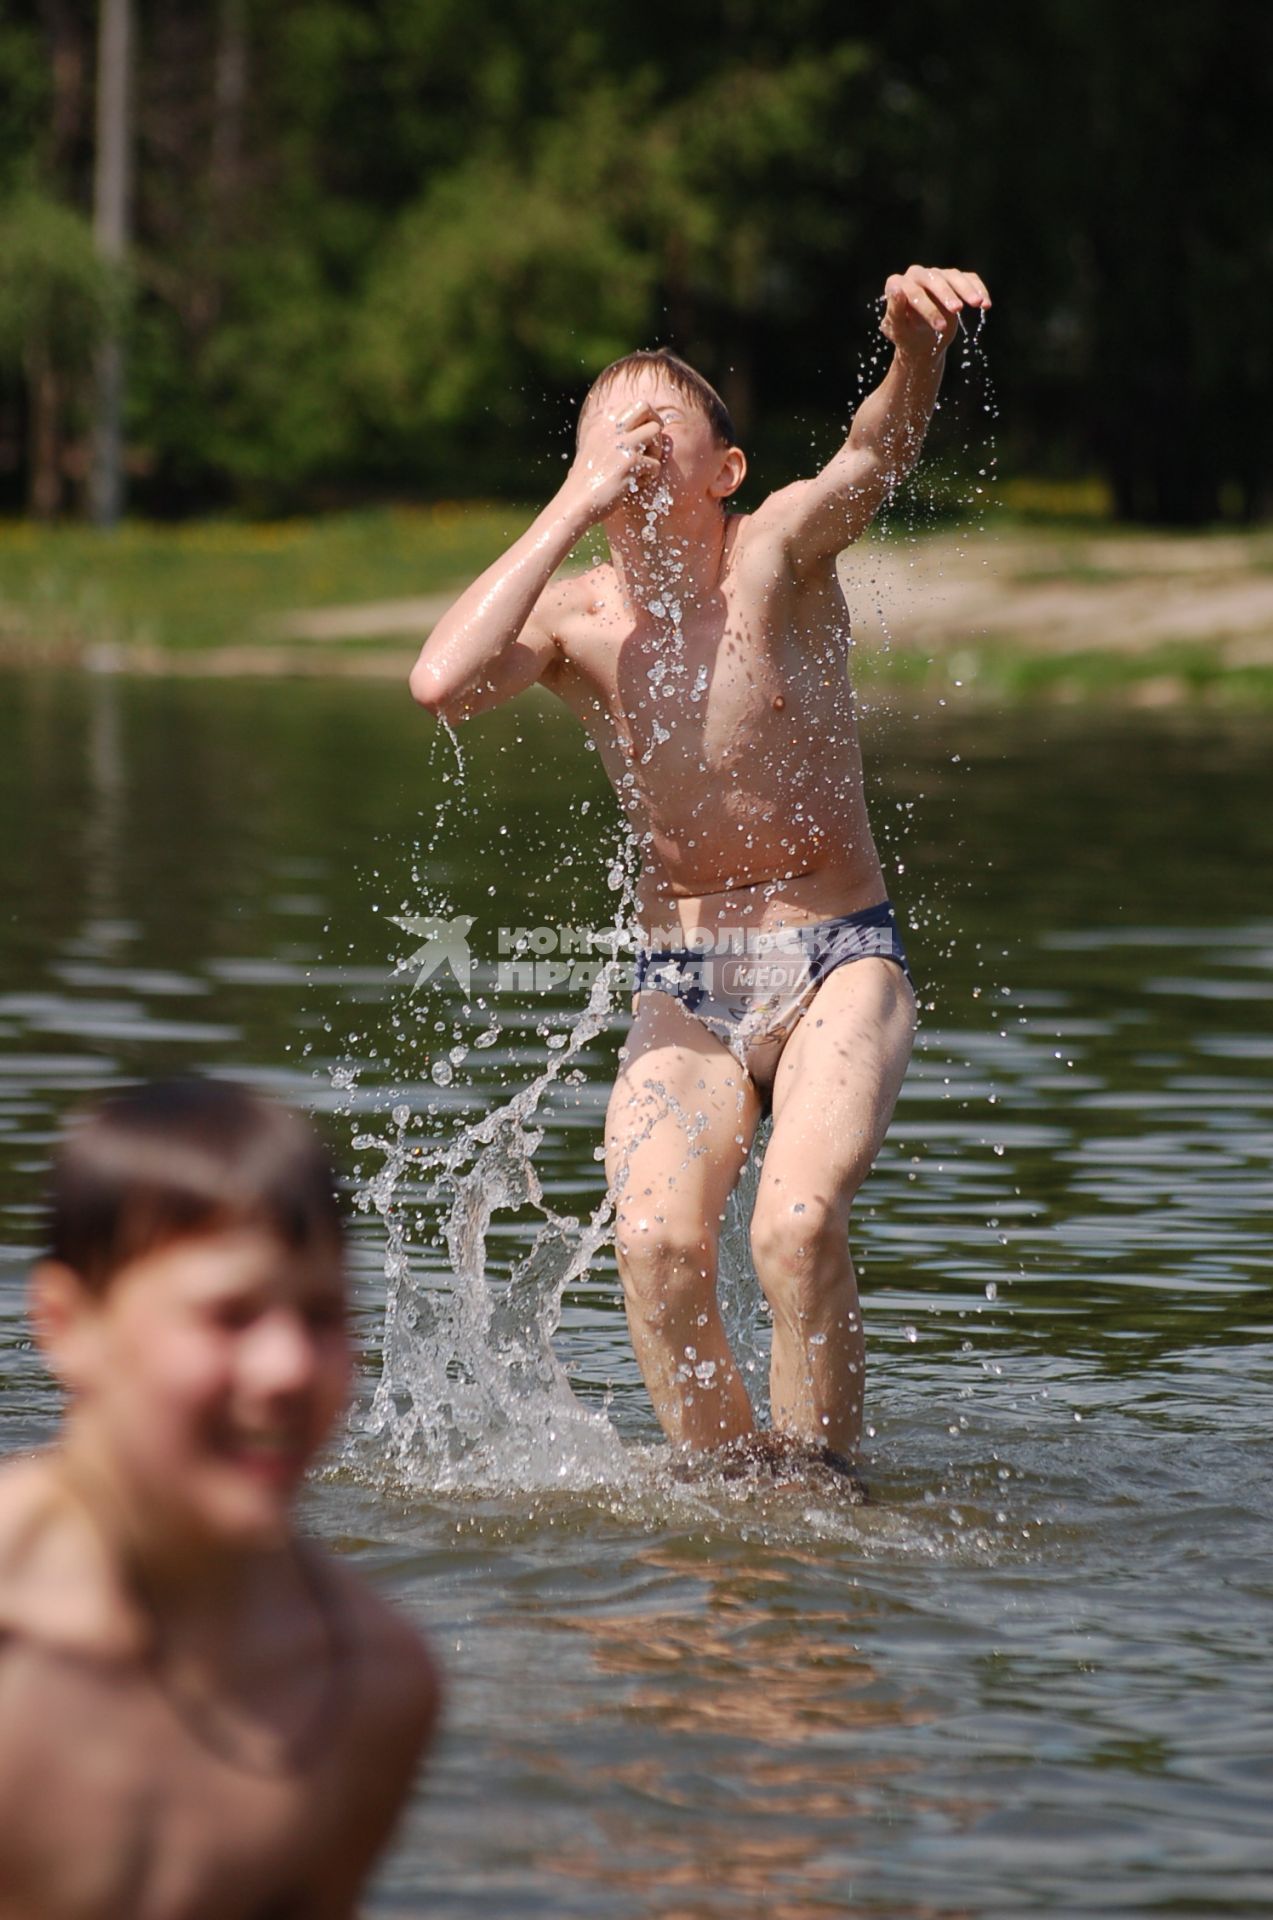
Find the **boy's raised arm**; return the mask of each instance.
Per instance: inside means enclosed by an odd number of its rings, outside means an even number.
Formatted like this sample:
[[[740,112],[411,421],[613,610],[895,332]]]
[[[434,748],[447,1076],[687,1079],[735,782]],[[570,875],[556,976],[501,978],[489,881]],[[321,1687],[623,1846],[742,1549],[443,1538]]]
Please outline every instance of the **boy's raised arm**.
[[[647,404],[639,402],[617,417],[598,406],[586,415],[578,451],[564,485],[527,531],[464,592],[433,629],[410,675],[412,697],[439,717],[452,722],[496,706],[537,682],[558,654],[550,610],[543,601],[551,577],[584,533],[609,512],[623,491],[658,475],[660,463],[656,450],[663,423]]]
[[[911,267],[902,275],[889,276],[881,330],[894,345],[894,357],[882,382],[858,407],[846,443],[817,476],[779,491],[759,510],[783,542],[798,571],[831,560],[866,529],[884,500],[917,462],[940,386],[946,352],[959,327],[959,315],[965,307],[987,311],[992,301],[979,275],[964,270]]]

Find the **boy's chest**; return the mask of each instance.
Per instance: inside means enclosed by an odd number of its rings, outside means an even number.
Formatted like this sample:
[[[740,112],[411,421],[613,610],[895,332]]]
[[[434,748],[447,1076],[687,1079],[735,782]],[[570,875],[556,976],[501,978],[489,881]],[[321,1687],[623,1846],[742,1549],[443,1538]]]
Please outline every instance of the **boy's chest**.
[[[279,1920],[313,1910],[312,1894],[338,1809],[318,1767],[305,1774],[277,1775],[245,1771],[200,1740],[143,1678],[130,1681],[60,1661],[39,1664],[40,1731],[26,1741],[21,1768],[0,1761],[0,1883],[29,1890],[31,1909],[52,1920],[71,1914],[80,1920],[244,1920]]]
[[[782,722],[801,675],[780,607],[733,593],[695,614],[658,613],[581,630],[571,651],[571,664],[584,702],[610,734],[625,761],[638,769],[725,771]]]

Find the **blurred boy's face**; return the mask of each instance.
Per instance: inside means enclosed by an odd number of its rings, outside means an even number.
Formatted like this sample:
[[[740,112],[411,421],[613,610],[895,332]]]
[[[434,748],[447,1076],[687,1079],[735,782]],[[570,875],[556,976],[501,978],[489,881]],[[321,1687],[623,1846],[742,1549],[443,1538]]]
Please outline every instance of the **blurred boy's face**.
[[[251,1228],[183,1238],[117,1272],[101,1297],[84,1296],[75,1309],[73,1363],[63,1369],[75,1395],[74,1415],[124,1494],[171,1531],[225,1546],[262,1545],[282,1537],[300,1480],[345,1405],[350,1377],[344,1270],[337,1248],[293,1251],[267,1231]]]

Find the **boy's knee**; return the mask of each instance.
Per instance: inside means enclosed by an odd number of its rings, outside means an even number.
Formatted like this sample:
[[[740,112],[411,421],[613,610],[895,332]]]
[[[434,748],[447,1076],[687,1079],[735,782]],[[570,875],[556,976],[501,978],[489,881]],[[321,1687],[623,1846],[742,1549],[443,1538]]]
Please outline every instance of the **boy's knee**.
[[[653,1326],[707,1299],[714,1284],[716,1250],[714,1238],[703,1231],[702,1222],[661,1218],[635,1212],[621,1214],[616,1226],[615,1245],[627,1304]]]
[[[820,1305],[842,1283],[848,1255],[848,1207],[810,1198],[758,1203],[751,1226],[751,1248],[756,1271],[768,1299],[776,1312],[791,1312],[798,1317],[817,1312]]]

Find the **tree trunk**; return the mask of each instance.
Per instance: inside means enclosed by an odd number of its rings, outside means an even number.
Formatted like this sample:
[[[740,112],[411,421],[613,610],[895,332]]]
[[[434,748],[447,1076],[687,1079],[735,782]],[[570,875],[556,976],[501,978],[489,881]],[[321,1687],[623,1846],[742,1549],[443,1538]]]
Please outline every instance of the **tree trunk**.
[[[39,0],[38,12],[49,64],[50,112],[37,147],[38,175],[54,195],[73,201],[76,190],[74,155],[82,133],[88,30],[81,11],[69,0]],[[45,340],[33,340],[24,356],[26,392],[26,455],[28,508],[34,517],[49,521],[62,511],[65,501],[64,441],[66,396],[62,379],[52,361]]]
[[[51,85],[51,110],[41,151],[41,170],[56,192],[70,195],[73,190],[73,158],[81,133],[81,115],[84,105],[87,31],[79,10],[64,0],[40,0],[39,11],[49,57]]]
[[[211,190],[218,236],[224,238],[232,225],[241,176],[243,129],[247,85],[246,0],[220,0],[214,75],[214,112],[211,148]]]
[[[29,415],[29,457],[28,506],[33,518],[44,521],[54,520],[62,509],[63,481],[61,451],[61,395],[58,374],[42,341],[32,344],[26,356],[26,369]]]
[[[131,205],[133,20],[131,0],[101,0],[99,23],[94,231],[101,258],[118,267],[124,263],[129,246]],[[117,322],[99,344],[96,368],[97,400],[89,506],[96,525],[110,527],[117,523],[123,508],[122,412],[124,391],[124,352]]]

